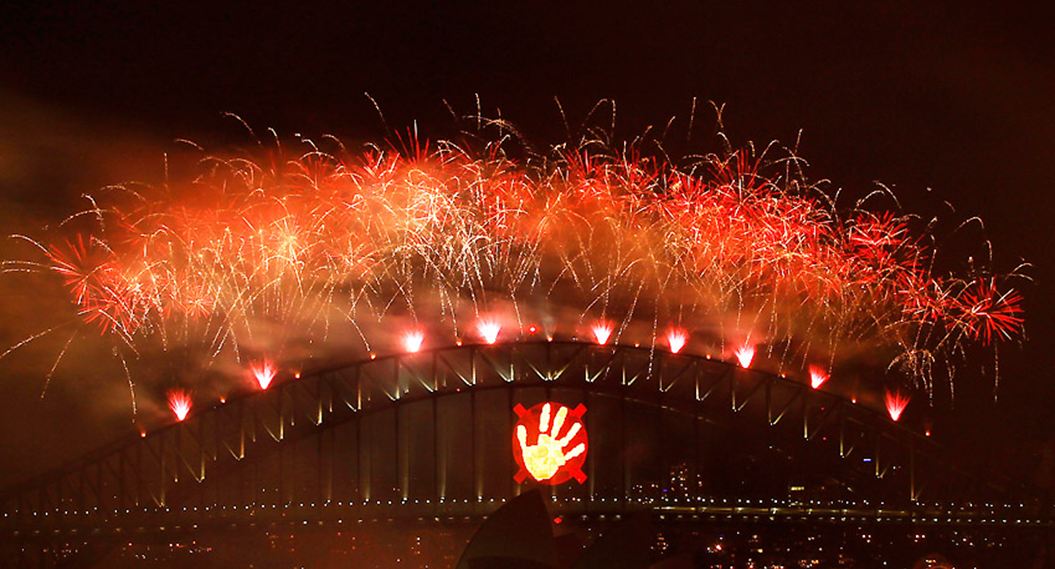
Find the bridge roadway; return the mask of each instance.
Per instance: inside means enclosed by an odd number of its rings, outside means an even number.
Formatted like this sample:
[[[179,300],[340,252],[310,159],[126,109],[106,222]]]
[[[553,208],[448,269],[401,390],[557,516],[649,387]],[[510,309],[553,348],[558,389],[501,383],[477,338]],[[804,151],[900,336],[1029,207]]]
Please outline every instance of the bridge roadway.
[[[476,521],[496,509],[504,499],[478,501],[381,501],[373,503],[329,502],[323,503],[259,504],[239,506],[205,506],[137,508],[110,510],[43,512],[15,523],[5,514],[0,521],[0,536],[18,541],[109,538],[120,536],[182,534],[253,528],[304,526],[345,526],[378,521],[416,521],[430,523],[455,523]],[[660,520],[678,522],[769,523],[774,524],[799,523],[869,525],[899,525],[988,528],[1052,529],[1053,521],[1025,504],[960,504],[920,503],[911,508],[852,502],[796,502],[788,500],[736,500],[704,498],[660,501],[652,500],[594,500],[562,499],[554,497],[549,507],[552,514],[599,521],[614,520],[631,511],[649,510]]]

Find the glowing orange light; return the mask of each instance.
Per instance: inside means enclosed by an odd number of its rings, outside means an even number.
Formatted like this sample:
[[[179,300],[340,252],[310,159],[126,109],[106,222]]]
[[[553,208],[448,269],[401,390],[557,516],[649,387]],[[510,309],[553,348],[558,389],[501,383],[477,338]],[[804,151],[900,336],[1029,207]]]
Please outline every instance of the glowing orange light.
[[[226,402],[226,398],[225,396],[221,396],[219,399],[219,401],[221,404],[225,404]]]
[[[886,408],[890,417],[894,422],[898,421],[903,412],[909,403],[911,397],[903,394],[898,390],[892,391],[886,389],[885,396],[885,400]]]
[[[827,372],[823,369],[817,366],[810,366],[809,368],[810,384],[813,389],[819,389],[829,378]]]
[[[533,324],[529,326],[528,330],[530,334],[535,334],[537,331],[537,327]]]
[[[613,325],[607,322],[599,321],[591,329],[596,341],[600,345],[605,345],[609,340],[614,329]]]
[[[178,421],[183,421],[188,414],[192,406],[192,402],[188,393],[180,389],[173,389],[168,391],[168,400],[170,408],[175,415]]]
[[[497,340],[501,327],[499,323],[495,321],[480,321],[477,326],[478,332],[486,344],[494,344]]]
[[[673,329],[669,331],[668,330],[667,339],[670,351],[676,354],[687,344],[687,335],[683,330],[677,329]]]
[[[420,351],[424,338],[424,333],[420,331],[412,331],[404,335],[403,340],[403,345],[406,352],[413,353]]]
[[[573,479],[582,484],[587,478],[582,469],[588,449],[588,438],[583,418],[587,408],[581,404],[572,409],[555,401],[536,404],[528,410],[518,403],[514,408],[518,420],[513,432],[512,443],[514,458],[519,468],[514,478],[520,484],[529,477],[542,484],[558,485]]]
[[[755,347],[746,343],[735,351],[735,356],[741,368],[749,368],[755,355]]]
[[[295,380],[296,379],[300,379],[301,377],[301,373],[300,371],[296,371],[293,376]]]
[[[268,389],[272,381],[277,374],[277,369],[273,363],[268,360],[252,364],[251,367],[251,372],[261,389],[264,390]]]

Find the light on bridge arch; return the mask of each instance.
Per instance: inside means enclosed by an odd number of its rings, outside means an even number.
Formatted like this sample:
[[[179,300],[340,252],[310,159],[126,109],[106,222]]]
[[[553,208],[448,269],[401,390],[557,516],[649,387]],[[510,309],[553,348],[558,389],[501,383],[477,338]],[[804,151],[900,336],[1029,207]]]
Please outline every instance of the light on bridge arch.
[[[403,346],[405,351],[409,353],[415,353],[419,352],[423,344],[424,338],[424,333],[418,329],[407,333],[403,337]]]
[[[735,351],[735,356],[740,367],[745,368],[749,368],[755,355],[755,347],[749,344],[745,344]]]
[[[680,329],[675,329],[668,330],[667,337],[668,345],[671,352],[677,354],[686,345],[688,337],[685,331]]]
[[[277,373],[277,369],[274,363],[269,360],[264,360],[251,365],[250,370],[261,390],[267,390]]]
[[[810,378],[810,384],[813,389],[819,389],[829,378],[828,373],[822,368],[818,366],[814,366],[810,365],[808,370]]]
[[[607,344],[615,327],[611,323],[602,320],[594,324],[591,329],[597,344],[602,345]]]
[[[522,484],[529,477],[540,484],[559,485],[573,479],[582,484],[587,479],[583,469],[588,449],[588,436],[583,417],[587,410],[581,403],[573,409],[558,402],[543,402],[527,408],[518,403],[513,410],[518,415],[512,438],[512,451],[519,469],[513,479]]]
[[[885,395],[885,405],[891,420],[897,422],[900,418],[905,409],[909,403],[911,397],[903,394],[898,390],[886,390]]]
[[[495,344],[498,338],[502,326],[497,321],[491,320],[482,320],[477,324],[477,329],[480,336],[486,344]]]
[[[173,389],[168,391],[168,400],[170,408],[176,417],[178,421],[182,422],[187,416],[192,406],[192,401],[190,395],[185,391],[181,389]]]

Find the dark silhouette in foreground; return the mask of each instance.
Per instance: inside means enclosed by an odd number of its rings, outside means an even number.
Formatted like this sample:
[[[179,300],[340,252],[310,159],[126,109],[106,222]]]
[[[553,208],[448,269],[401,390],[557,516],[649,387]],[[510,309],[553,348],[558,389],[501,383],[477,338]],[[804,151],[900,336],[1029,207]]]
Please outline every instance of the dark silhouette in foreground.
[[[654,533],[648,513],[633,514],[616,523],[585,548],[575,534],[554,535],[554,527],[540,492],[534,489],[511,500],[487,518],[474,535],[462,554],[455,569],[598,569],[616,567],[627,569],[645,569],[651,566],[650,540]],[[667,560],[662,567],[678,567],[682,565],[675,560]]]

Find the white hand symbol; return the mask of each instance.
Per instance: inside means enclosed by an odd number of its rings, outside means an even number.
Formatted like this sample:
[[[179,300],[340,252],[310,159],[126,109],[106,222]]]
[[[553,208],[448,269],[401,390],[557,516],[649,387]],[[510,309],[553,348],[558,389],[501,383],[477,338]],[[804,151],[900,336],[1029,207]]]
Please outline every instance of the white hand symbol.
[[[538,439],[534,445],[527,445],[527,428],[523,425],[518,425],[516,431],[525,468],[538,481],[548,480],[570,460],[585,452],[585,443],[580,443],[567,452],[563,451],[582,428],[581,422],[574,423],[563,437],[558,438],[569,411],[566,406],[560,405],[551,427],[550,425],[551,405],[547,402],[543,407],[540,418]]]

